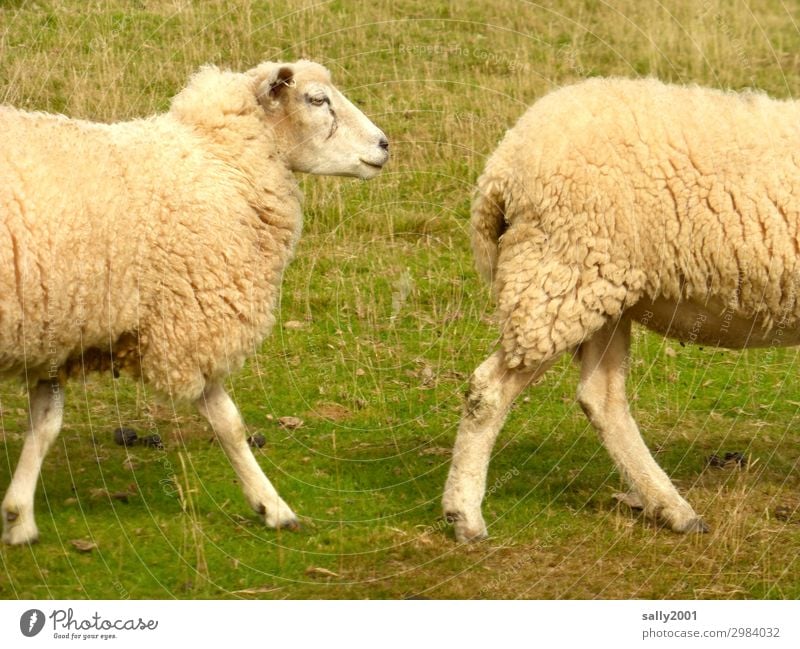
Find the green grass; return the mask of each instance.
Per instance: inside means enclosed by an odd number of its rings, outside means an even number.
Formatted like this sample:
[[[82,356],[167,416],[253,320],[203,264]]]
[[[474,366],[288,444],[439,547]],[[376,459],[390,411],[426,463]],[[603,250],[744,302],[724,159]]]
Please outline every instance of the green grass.
[[[783,98],[800,90],[800,32],[779,1],[749,7],[739,2],[681,3],[595,2],[357,2],[229,3],[21,1],[0,3],[0,102],[94,119],[118,120],[162,110],[196,67],[208,61],[243,69],[263,59],[311,57],[329,66],[338,85],[386,131],[392,142],[392,165],[373,182],[304,177],[306,228],[295,261],[286,274],[278,327],[230,388],[252,431],[264,432],[268,443],[256,456],[287,501],[305,518],[301,533],[266,531],[247,508],[229,465],[206,423],[190,409],[159,401],[131,380],[97,376],[69,385],[64,432],[46,461],[35,505],[42,541],[31,548],[0,548],[0,598],[438,597],[623,598],[800,598],[800,458],[798,360],[796,350],[733,352],[687,347],[638,331],[629,390],[635,415],[658,460],[713,528],[709,535],[682,538],[614,505],[621,480],[574,400],[577,374],[566,358],[516,404],[495,451],[484,510],[493,538],[477,546],[459,546],[440,519],[439,503],[468,374],[493,348],[492,301],[473,271],[467,236],[469,195],[487,154],[527,105],[553,87],[591,75],[655,75],[666,80],[733,88],[755,86]],[[28,398],[10,381],[0,391],[3,458],[0,485],[5,490],[21,447]],[[165,451],[116,447],[110,433],[120,423],[165,437]],[[706,457],[731,451],[745,452],[751,462],[744,470],[708,468]],[[303,427],[287,432],[276,421],[287,414],[304,419]],[[69,542],[91,538],[98,548],[82,555]],[[128,503],[107,495],[128,491]]]

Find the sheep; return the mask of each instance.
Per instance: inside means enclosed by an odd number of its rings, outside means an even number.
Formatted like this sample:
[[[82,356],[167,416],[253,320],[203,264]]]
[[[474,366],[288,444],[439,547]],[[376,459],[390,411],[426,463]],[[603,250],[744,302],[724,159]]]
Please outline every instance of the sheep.
[[[35,487],[44,457],[62,425],[64,381],[70,376],[93,370],[125,370],[173,401],[193,402],[210,423],[238,477],[247,501],[271,528],[295,527],[298,519],[265,476],[247,444],[243,419],[222,383],[256,351],[275,321],[273,313],[282,277],[302,230],[301,196],[293,172],[373,178],[388,160],[387,137],[332,85],[329,71],[317,63],[301,60],[293,63],[265,62],[242,74],[205,65],[173,99],[167,112],[144,119],[108,125],[0,107],[0,205],[3,227],[0,239],[0,375],[23,378],[29,387],[30,425],[17,467],[2,504],[4,543],[27,544],[39,538],[33,512]]]
[[[571,351],[581,368],[577,399],[631,489],[622,500],[679,532],[706,532],[709,527],[680,494],[650,454],[631,415],[625,392],[632,321],[668,337],[732,349],[800,344],[800,105],[753,92],[739,94],[693,86],[666,85],[654,79],[629,80],[613,78],[589,80],[554,91],[536,102],[506,134],[479,177],[471,214],[471,241],[478,271],[492,284],[500,329],[499,346],[472,374],[443,497],[444,512],[460,541],[480,540],[488,535],[481,510],[491,449],[514,400],[528,386],[537,381],[562,353]]]

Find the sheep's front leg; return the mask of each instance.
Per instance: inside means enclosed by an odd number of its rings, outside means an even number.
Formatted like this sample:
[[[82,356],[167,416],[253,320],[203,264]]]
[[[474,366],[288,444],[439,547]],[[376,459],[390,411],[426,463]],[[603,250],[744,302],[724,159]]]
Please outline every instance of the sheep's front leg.
[[[237,408],[220,384],[212,384],[207,386],[196,405],[201,414],[207,418],[219,440],[239,479],[246,499],[254,510],[263,516],[267,525],[273,528],[296,528],[298,524],[296,515],[281,498],[260,467],[247,443],[244,423]]]
[[[524,388],[545,372],[553,361],[548,361],[535,370],[507,369],[502,352],[498,351],[483,362],[472,375],[456,440],[451,464],[443,498],[443,508],[446,519],[454,524],[456,538],[460,541],[476,541],[487,537],[488,533],[481,511],[492,448],[514,400]]]
[[[6,543],[14,545],[35,542],[38,538],[38,531],[34,517],[34,496],[42,464],[47,452],[59,434],[63,418],[63,390],[57,381],[41,381],[30,391],[30,419],[31,427],[26,435],[20,459],[2,504],[3,530],[2,540]]]
[[[630,320],[624,317],[621,321],[607,324],[580,347],[581,377],[578,389],[578,400],[590,421],[597,430],[606,448],[624,477],[633,488],[632,501],[640,501],[646,515],[662,519],[678,532],[704,532],[709,528],[679,494],[668,477],[655,461],[644,442],[629,409],[625,391],[625,384],[629,362]]]

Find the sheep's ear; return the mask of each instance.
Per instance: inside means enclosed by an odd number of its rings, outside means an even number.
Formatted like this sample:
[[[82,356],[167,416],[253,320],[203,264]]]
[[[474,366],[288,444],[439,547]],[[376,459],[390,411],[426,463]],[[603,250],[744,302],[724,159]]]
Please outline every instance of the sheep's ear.
[[[270,71],[264,80],[259,84],[257,92],[258,100],[263,106],[268,107],[278,101],[285,93],[286,88],[294,87],[295,83],[293,69],[289,66],[283,65]]]

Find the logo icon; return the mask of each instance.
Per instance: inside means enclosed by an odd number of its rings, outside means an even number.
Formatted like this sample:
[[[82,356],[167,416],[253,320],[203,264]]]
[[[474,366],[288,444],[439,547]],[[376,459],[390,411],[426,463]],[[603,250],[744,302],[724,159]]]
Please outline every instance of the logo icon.
[[[45,616],[43,612],[37,609],[31,609],[24,612],[20,619],[20,629],[23,635],[27,637],[32,637],[40,633],[44,626],[45,622]]]

